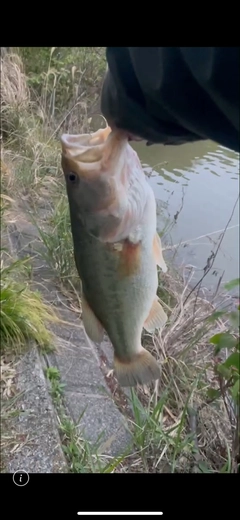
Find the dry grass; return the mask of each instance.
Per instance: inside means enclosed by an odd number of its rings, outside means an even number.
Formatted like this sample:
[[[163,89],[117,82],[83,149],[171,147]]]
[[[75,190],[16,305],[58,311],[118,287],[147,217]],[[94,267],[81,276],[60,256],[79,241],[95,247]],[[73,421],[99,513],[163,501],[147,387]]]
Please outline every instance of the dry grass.
[[[209,321],[209,317],[216,309],[215,304],[193,294],[184,306],[184,301],[190,289],[189,285],[193,272],[184,286],[183,279],[177,279],[177,273],[170,274],[165,275],[166,282],[165,287],[171,287],[176,303],[169,317],[169,324],[162,332],[153,338],[153,354],[158,358],[162,365],[162,373],[161,380],[152,388],[152,392],[140,391],[139,399],[153,410],[158,406],[159,401],[163,398],[163,402],[159,419],[159,424],[163,438],[156,447],[151,446],[152,458],[151,463],[156,471],[165,466],[173,471],[188,472],[205,470],[209,472],[222,470],[226,466],[230,471],[231,465],[229,451],[232,440],[232,430],[236,425],[234,417],[230,420],[222,399],[212,400],[208,393],[209,389],[218,387],[214,370],[216,362],[213,351],[213,347],[209,342],[209,338],[216,333],[223,332],[228,329],[227,323],[220,318],[213,323]],[[175,438],[182,449],[166,441],[169,435],[171,439]]]
[[[29,108],[30,100],[30,94],[29,89],[27,85],[27,79],[23,69],[22,59],[16,54],[12,54],[6,53],[1,59],[1,109],[4,115],[4,111],[21,109],[26,110]]]
[[[7,356],[5,355],[1,357],[1,376],[0,387],[1,399],[5,400],[4,399],[12,397],[14,394],[14,385],[13,387],[14,380],[16,373],[16,368],[14,362],[14,357],[12,356]]]

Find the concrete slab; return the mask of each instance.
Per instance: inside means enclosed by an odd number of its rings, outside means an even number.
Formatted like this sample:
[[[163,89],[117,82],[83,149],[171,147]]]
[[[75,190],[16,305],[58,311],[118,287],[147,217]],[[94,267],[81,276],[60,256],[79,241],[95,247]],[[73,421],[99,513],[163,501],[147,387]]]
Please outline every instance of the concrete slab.
[[[21,440],[18,447],[12,453],[4,454],[9,472],[15,472],[22,469],[28,473],[63,473],[68,471],[67,464],[62,450],[60,438],[58,432],[55,411],[48,390],[39,355],[36,347],[32,347],[31,350],[21,357],[17,370],[16,383],[16,395],[18,395],[16,403],[16,408],[20,414],[10,420],[11,423],[12,435]]]
[[[123,417],[119,412],[111,398],[93,394],[90,393],[90,388],[82,388],[81,393],[66,391],[65,396],[68,409],[76,424],[79,424],[79,429],[85,438],[94,443],[105,445],[104,454],[108,454],[112,456],[117,456],[123,454],[127,447],[131,445],[131,437],[130,432],[127,432],[127,424]],[[80,416],[81,420],[79,421]]]

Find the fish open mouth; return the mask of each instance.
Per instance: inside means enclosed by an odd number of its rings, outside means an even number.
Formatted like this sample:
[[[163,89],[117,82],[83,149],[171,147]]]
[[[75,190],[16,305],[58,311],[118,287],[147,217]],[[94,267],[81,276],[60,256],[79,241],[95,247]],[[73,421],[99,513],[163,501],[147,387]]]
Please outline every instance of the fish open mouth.
[[[83,134],[63,134],[61,137],[61,142],[66,146],[71,148],[75,148],[84,147],[82,148],[97,146],[104,143],[108,137],[112,129],[108,126],[104,129],[100,129],[93,133]]]
[[[74,161],[78,164],[80,168],[88,168],[87,163],[91,169],[92,168],[91,164],[96,163],[96,166],[103,162],[108,162],[112,158],[116,159],[119,154],[120,156],[124,145],[128,143],[128,140],[126,134],[120,130],[116,129],[112,130],[108,125],[105,129],[100,129],[93,133],[85,134],[63,134],[60,139],[62,147],[62,154],[65,159]]]
[[[102,155],[103,155],[104,145],[111,131],[111,127],[107,127],[104,129],[100,129],[94,133],[84,134],[63,134],[60,139],[61,140],[63,155],[73,158],[77,158],[82,162],[94,162],[101,159]]]

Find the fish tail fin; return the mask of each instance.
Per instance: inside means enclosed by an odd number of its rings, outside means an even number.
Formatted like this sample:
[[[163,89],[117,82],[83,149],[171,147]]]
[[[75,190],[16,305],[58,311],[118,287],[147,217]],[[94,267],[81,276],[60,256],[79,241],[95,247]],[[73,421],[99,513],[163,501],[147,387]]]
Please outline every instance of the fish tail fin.
[[[160,368],[156,360],[147,350],[142,347],[140,351],[131,359],[127,361],[125,359],[124,361],[115,355],[114,358],[114,366],[117,378],[121,386],[126,387],[136,386],[138,384],[142,385],[150,382],[151,381],[159,379],[161,373]]]

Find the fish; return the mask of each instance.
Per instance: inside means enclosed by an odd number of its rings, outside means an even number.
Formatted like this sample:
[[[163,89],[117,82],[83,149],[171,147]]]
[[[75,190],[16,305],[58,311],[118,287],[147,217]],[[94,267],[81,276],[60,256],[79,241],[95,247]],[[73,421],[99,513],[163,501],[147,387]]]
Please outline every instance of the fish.
[[[168,318],[157,297],[158,279],[158,265],[164,273],[168,270],[162,253],[161,240],[157,232],[156,211],[156,203],[153,191],[146,179],[139,157],[129,143],[123,131],[112,129],[108,126],[93,133],[76,135],[64,134],[60,137],[62,153],[61,162],[66,184],[66,189],[69,205],[75,264],[81,281],[82,319],[86,334],[94,343],[101,344],[106,332],[113,347],[114,355],[114,371],[120,386],[129,387],[146,384],[160,378],[160,366],[152,354],[142,346],[141,340],[143,329],[151,333],[165,326]]]

